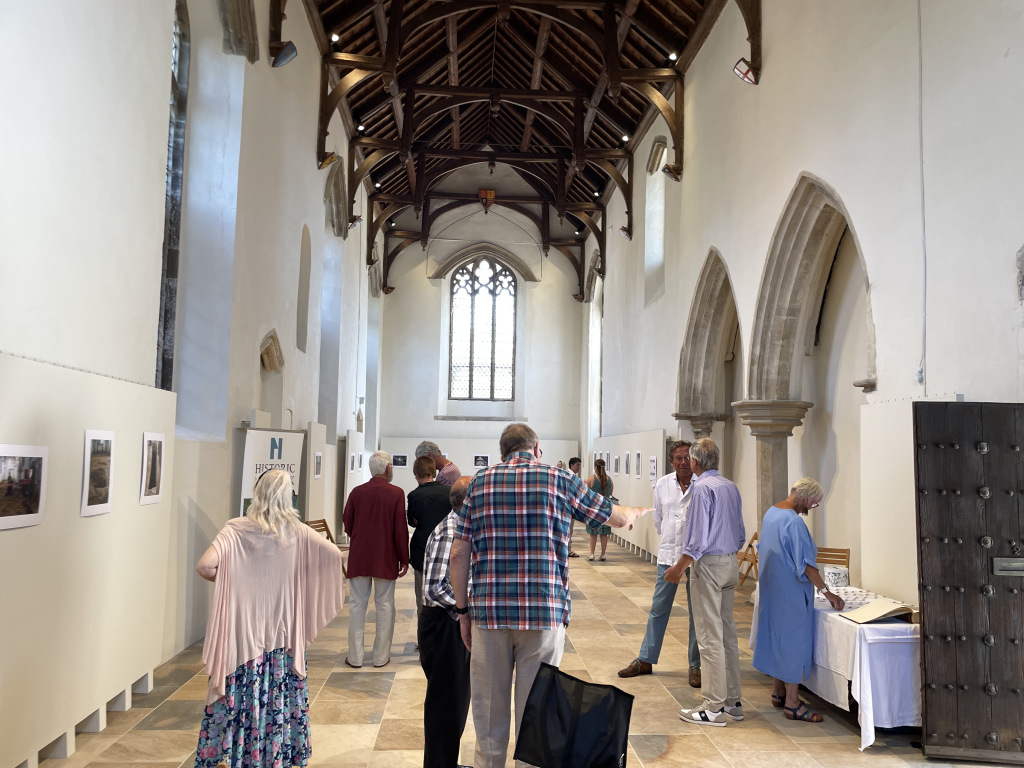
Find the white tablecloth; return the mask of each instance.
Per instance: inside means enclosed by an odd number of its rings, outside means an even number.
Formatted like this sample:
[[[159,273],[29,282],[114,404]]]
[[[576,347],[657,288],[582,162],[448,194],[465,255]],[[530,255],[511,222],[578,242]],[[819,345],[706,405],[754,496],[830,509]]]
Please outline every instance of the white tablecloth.
[[[921,726],[920,627],[900,620],[889,620],[861,625],[843,618],[820,596],[815,597],[816,616],[813,670],[804,685],[823,699],[848,711],[848,687],[859,706],[862,750],[874,742],[876,727]],[[848,586],[835,591],[846,601],[847,609],[856,608],[881,596]],[[751,649],[756,638],[758,593],[755,589],[755,608],[751,631]]]

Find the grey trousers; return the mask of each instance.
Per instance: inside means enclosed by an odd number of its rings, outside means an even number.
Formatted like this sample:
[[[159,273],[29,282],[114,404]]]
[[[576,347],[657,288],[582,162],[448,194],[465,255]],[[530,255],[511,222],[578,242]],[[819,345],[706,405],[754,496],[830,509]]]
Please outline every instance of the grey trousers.
[[[372,587],[376,611],[376,630],[373,648],[373,666],[382,666],[389,662],[396,617],[394,598],[396,581],[366,577],[356,577],[349,580],[351,602],[348,632],[349,649],[348,660],[352,665],[359,666],[363,664],[364,648],[364,630],[365,616]]]
[[[517,735],[530,690],[542,662],[559,666],[563,652],[565,633],[565,627],[549,630],[524,630],[484,629],[473,624],[470,672],[473,718],[476,734],[476,748],[473,768],[504,768],[509,744],[511,711],[510,706],[513,692],[515,704],[515,725]],[[517,766],[528,765],[517,760]],[[513,671],[515,678],[513,691]]]
[[[735,587],[738,581],[738,557],[734,553],[725,555],[704,555],[691,568],[692,604],[700,651],[704,706],[711,711],[717,711],[726,705],[735,706],[741,697],[740,669],[736,629],[733,614]]]

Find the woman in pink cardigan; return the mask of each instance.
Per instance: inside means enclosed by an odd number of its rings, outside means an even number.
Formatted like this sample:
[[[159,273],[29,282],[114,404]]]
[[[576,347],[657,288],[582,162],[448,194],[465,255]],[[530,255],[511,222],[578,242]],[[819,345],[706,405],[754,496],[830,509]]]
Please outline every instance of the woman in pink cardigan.
[[[196,768],[214,768],[220,763],[232,768],[283,768],[306,765],[311,754],[305,652],[319,631],[337,616],[343,605],[342,557],[337,547],[302,523],[292,506],[292,485],[289,473],[271,469],[257,480],[252,503],[244,517],[230,519],[197,564],[198,574],[215,584],[203,654],[210,681],[197,749]]]

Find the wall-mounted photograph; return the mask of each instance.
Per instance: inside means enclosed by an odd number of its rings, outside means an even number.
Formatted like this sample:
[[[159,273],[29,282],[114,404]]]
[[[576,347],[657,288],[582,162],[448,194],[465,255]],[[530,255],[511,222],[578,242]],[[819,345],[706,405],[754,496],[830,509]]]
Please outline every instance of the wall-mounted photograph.
[[[473,466],[477,468],[487,468],[490,464],[490,459],[489,455],[474,455],[473,460]]]
[[[146,505],[160,502],[162,498],[164,459],[164,435],[160,433],[144,433],[141,478],[140,505]]]
[[[624,469],[624,473],[627,477],[630,475],[631,459],[631,452],[627,451],[625,455]]]
[[[37,525],[41,523],[45,504],[46,471],[49,451],[46,447],[5,444],[0,444],[0,530]]]
[[[635,451],[635,475],[637,479],[641,479],[641,471],[642,473],[641,464],[642,459],[641,455],[641,451]]]
[[[113,465],[114,431],[85,430],[85,439],[81,516],[91,516],[108,513],[111,508],[111,482]]]
[[[613,474],[617,477],[620,473],[620,456],[615,454],[614,461],[614,465]]]
[[[351,472],[356,472],[356,454],[354,453],[350,453],[349,470]]]
[[[392,454],[392,466],[396,468],[401,467],[403,468],[408,466],[408,454]]]
[[[323,456],[322,452],[314,452],[314,479],[320,479],[322,476],[322,460]]]

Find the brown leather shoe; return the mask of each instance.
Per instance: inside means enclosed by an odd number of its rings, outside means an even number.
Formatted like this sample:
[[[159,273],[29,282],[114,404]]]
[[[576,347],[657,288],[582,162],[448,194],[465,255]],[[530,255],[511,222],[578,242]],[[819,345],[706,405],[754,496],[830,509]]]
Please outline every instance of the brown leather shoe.
[[[618,672],[618,676],[622,678],[632,678],[641,675],[645,675],[652,674],[653,668],[652,664],[636,659],[625,668]]]
[[[688,684],[694,688],[701,688],[701,672],[699,667],[691,667],[689,671]]]

